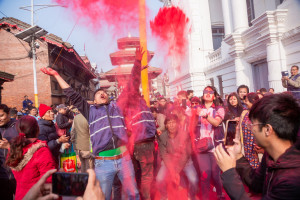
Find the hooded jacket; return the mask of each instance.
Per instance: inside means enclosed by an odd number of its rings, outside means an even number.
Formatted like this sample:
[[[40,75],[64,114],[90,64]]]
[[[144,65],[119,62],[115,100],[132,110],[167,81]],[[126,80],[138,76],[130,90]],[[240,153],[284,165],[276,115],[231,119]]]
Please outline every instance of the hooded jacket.
[[[258,193],[262,193],[262,199],[283,199],[281,200],[299,199],[300,195],[300,150],[293,146],[280,156],[276,162],[266,153],[264,155],[260,166],[256,170],[252,169],[249,163],[245,157],[243,157],[237,161],[236,169],[233,168],[224,172],[221,176],[223,183],[224,188],[231,199],[250,199],[247,195],[245,191],[241,180],[240,179],[238,174],[251,190]]]
[[[28,145],[23,148],[23,158],[15,167],[11,167],[13,173],[17,183],[16,193],[15,196],[15,200],[18,200],[23,198],[29,190],[47,171],[51,169],[55,169],[56,164],[49,149],[45,141],[36,140],[36,141]],[[51,176],[47,179],[46,183],[52,182],[52,178]]]

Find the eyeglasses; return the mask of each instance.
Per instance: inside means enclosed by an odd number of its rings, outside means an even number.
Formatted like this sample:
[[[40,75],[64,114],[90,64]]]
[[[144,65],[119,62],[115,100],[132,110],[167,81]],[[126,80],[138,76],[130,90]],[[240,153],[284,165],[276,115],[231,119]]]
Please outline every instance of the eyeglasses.
[[[210,91],[204,90],[205,91],[202,93],[206,94],[212,94],[210,95],[214,94],[214,91]]]
[[[253,124],[249,122],[249,123],[246,124],[246,126],[250,129],[252,129],[253,126],[260,125],[265,125],[265,123],[257,123]]]

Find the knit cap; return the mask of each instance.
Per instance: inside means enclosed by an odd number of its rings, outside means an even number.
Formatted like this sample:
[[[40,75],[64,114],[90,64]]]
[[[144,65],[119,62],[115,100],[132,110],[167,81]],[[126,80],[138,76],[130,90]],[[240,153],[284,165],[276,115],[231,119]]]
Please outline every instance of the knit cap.
[[[39,113],[40,117],[43,117],[45,113],[49,110],[52,110],[52,108],[44,104],[40,104],[39,109]]]

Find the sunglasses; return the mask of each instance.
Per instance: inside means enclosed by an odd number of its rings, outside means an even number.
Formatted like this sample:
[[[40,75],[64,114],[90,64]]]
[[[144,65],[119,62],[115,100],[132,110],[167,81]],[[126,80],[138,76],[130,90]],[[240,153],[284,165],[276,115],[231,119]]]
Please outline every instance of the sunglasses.
[[[191,102],[192,105],[199,105],[199,103],[197,102]]]
[[[206,94],[212,94],[210,95],[214,94],[214,91],[210,91],[204,90],[205,91],[202,93]]]

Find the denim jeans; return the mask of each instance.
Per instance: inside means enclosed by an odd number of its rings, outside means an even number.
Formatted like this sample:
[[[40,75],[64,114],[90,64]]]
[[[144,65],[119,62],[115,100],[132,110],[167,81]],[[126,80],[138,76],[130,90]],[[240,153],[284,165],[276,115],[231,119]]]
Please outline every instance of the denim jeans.
[[[124,191],[124,195],[127,195],[126,199],[130,199],[131,200],[136,199],[136,200],[140,199],[135,179],[135,175],[133,165],[129,154],[127,154],[127,155],[117,160],[111,160],[95,159],[95,171],[97,179],[100,181],[100,185],[103,192],[106,200],[110,200],[111,195],[112,185],[115,176],[117,175],[121,182]]]
[[[195,199],[197,191],[198,186],[198,182],[197,173],[193,165],[193,163],[191,159],[190,159],[185,166],[182,171],[184,172],[189,182],[189,187],[188,192],[189,190],[190,199]],[[167,199],[167,185],[166,181],[170,175],[168,170],[164,163],[162,161],[162,163],[156,178],[157,187],[160,192],[161,195],[161,199]]]
[[[217,164],[214,156],[213,153],[209,152],[207,153],[198,153],[196,154],[197,162],[198,163],[201,174],[201,193],[202,197],[201,199],[205,200],[209,200],[210,186],[211,178],[213,181],[213,183],[216,189],[217,195],[218,197],[222,197],[222,185],[220,175],[220,170]]]

